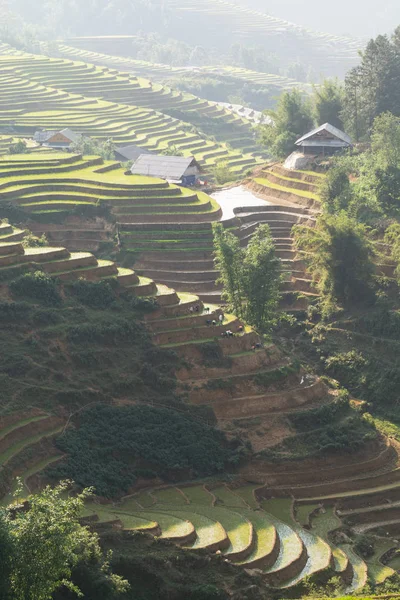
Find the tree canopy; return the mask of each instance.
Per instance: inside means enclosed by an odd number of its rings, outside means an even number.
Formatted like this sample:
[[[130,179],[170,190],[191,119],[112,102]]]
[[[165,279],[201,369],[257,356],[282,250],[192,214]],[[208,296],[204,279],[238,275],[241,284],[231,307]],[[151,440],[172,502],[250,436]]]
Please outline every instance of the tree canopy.
[[[329,310],[338,304],[347,307],[351,305],[370,303],[374,297],[374,270],[373,257],[374,253],[372,244],[369,240],[367,227],[350,216],[342,210],[339,214],[331,215],[323,215],[319,217],[315,228],[298,225],[295,229],[295,242],[303,257],[313,278],[314,283],[322,296],[325,308]]]
[[[224,229],[222,223],[213,224],[215,264],[221,275],[220,280],[223,286],[223,296],[235,314],[262,331],[267,331],[276,318],[279,299],[279,286],[281,278],[281,268],[280,261],[276,256],[274,244],[268,224],[260,225],[253,235],[246,249],[241,248],[239,239],[232,233]]]
[[[310,100],[304,97],[300,91],[293,89],[294,90],[284,92],[280,97],[275,111],[266,111],[268,116],[272,119],[271,123],[261,126],[261,140],[268,148],[273,155],[279,158],[287,156],[293,149],[295,141],[313,127],[312,106]]]
[[[336,79],[325,79],[321,85],[314,87],[314,91],[313,100],[315,120],[317,126],[328,123],[340,129],[344,127],[341,115],[344,105],[344,86]]]
[[[0,512],[0,531],[2,562],[0,568],[1,586],[0,597],[11,600],[50,600],[53,593],[63,587],[72,590],[79,596],[79,590],[72,580],[73,570],[78,564],[89,560],[96,563],[99,572],[103,572],[113,590],[114,598],[129,588],[123,579],[109,571],[106,560],[102,553],[97,536],[79,523],[79,517],[85,500],[91,493],[89,489],[75,496],[68,496],[69,482],[63,482],[53,489],[47,486],[41,493],[30,496],[26,506],[12,506]]]
[[[388,111],[396,116],[400,116],[400,108],[398,100],[400,93],[400,26],[392,36],[380,35],[375,39],[370,40],[364,52],[361,53],[361,64],[350,70],[345,79],[345,98],[342,116],[347,131],[357,141],[368,138],[375,118],[379,115]]]

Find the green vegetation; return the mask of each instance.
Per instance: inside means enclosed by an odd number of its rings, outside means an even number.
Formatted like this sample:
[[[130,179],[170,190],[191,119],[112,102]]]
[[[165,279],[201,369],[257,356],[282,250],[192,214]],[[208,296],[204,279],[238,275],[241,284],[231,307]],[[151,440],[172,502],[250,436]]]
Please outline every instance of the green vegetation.
[[[115,147],[111,139],[101,142],[97,140],[93,140],[84,136],[80,136],[78,140],[71,145],[71,150],[75,152],[84,156],[101,156],[105,160],[110,160],[114,159]]]
[[[24,509],[11,507],[0,512],[0,529],[3,540],[2,549],[4,560],[2,564],[2,597],[14,600],[47,600],[61,587],[80,595],[79,587],[74,583],[74,569],[84,566],[91,571],[92,585],[101,581],[108,598],[115,598],[130,588],[125,580],[111,572],[107,560],[100,547],[98,536],[79,524],[78,517],[91,490],[86,490],[73,498],[66,496],[68,484],[62,483],[54,489],[48,487],[39,494],[30,497],[28,506]]]
[[[81,136],[73,147],[86,155],[93,153],[112,160],[114,147],[134,144],[146,150],[163,154],[174,151],[185,156],[194,155],[206,173],[210,173],[222,157],[228,164],[235,178],[261,162],[260,155],[264,152],[254,139],[252,123],[222,107],[216,106],[193,95],[185,94],[173,89],[102,66],[96,67],[90,64],[38,55],[21,55],[0,55],[0,61],[4,67],[3,84],[1,88],[4,102],[12,102],[14,109],[21,108],[17,124],[13,110],[9,115],[4,111],[4,119],[13,119],[17,131],[24,135],[34,133],[38,128],[58,130],[68,127]],[[18,72],[15,81],[11,84],[9,77],[10,72]],[[18,94],[18,98],[12,99],[12,94]]]
[[[13,295],[18,298],[25,297],[38,301],[49,306],[57,306],[61,304],[61,297],[57,288],[57,283],[54,278],[40,271],[36,271],[35,273],[27,273],[16,279],[10,283],[10,289]]]
[[[347,74],[345,82],[345,98],[343,118],[348,131],[357,141],[367,138],[375,118],[379,115],[388,111],[399,116],[397,99],[399,92],[399,64],[400,42],[400,32],[397,28],[392,36],[380,35],[375,39],[371,39],[361,56],[362,60],[360,65],[354,68]]]
[[[56,442],[59,449],[68,454],[67,458],[51,470],[52,477],[59,479],[72,478],[83,488],[89,482],[93,485],[98,495],[112,497],[123,491],[127,491],[133,484],[137,476],[153,477],[157,475],[166,479],[178,477],[180,473],[188,473],[192,477],[211,475],[220,472],[229,461],[231,453],[224,446],[224,437],[216,430],[179,413],[160,408],[145,406],[117,407],[98,406],[86,410],[80,414],[79,428],[67,430]]]
[[[313,125],[312,110],[309,101],[304,99],[301,93],[297,89],[282,93],[275,111],[267,111],[273,122],[261,126],[261,135],[262,141],[270,150],[273,155],[279,158],[287,156],[293,149],[295,141],[311,129]]]
[[[232,171],[229,167],[228,163],[226,161],[222,161],[217,164],[212,171],[212,174],[216,182],[221,185],[234,181],[235,177],[234,173]]]
[[[315,120],[317,125],[328,123],[342,130],[343,130],[344,126],[341,116],[342,115],[344,100],[344,89],[342,84],[337,80],[325,79],[322,84],[314,89],[314,106]]]
[[[336,215],[325,215],[318,218],[316,227],[312,229],[304,226],[297,226],[295,230],[295,241],[298,248],[304,252],[302,255],[313,278],[314,283],[322,295],[326,311],[331,310],[337,304],[346,306],[372,303],[374,296],[374,268],[373,259],[374,253],[372,244],[369,240],[367,228],[349,216],[344,211]]]
[[[275,248],[268,225],[260,225],[252,236],[251,240],[245,249],[241,249],[238,238],[219,224],[214,224],[213,229],[214,235],[215,263],[220,273],[225,297],[229,305],[239,317],[244,318],[248,323],[265,332],[270,329],[276,318],[279,298],[280,270],[280,262],[275,253]]]

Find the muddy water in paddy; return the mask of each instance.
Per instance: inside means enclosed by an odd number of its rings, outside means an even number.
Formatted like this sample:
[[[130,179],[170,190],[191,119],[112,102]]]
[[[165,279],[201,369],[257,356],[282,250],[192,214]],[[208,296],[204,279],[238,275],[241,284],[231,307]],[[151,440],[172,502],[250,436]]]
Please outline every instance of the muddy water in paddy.
[[[226,220],[235,216],[233,210],[234,208],[250,206],[263,206],[271,204],[271,203],[258,197],[252,192],[244,186],[242,185],[236,187],[223,189],[212,194],[211,195],[221,206],[223,213],[222,220]]]

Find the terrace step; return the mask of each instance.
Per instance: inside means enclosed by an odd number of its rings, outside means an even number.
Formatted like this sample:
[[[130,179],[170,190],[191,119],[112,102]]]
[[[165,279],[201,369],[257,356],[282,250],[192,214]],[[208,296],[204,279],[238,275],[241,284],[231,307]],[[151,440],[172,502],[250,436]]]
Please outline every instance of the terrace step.
[[[199,313],[203,312],[203,303],[200,301],[199,297],[193,294],[177,293],[178,302],[161,308],[158,310],[146,316],[146,321],[151,322],[154,320],[158,320],[163,317],[168,318],[183,317],[181,316],[190,315],[190,308],[198,308]]]
[[[324,540],[304,530],[299,528],[297,532],[305,547],[308,555],[308,559],[302,571],[298,575],[293,577],[280,586],[282,588],[292,587],[306,577],[323,570],[327,569],[331,564],[333,560],[331,548]]]
[[[125,289],[131,292],[136,296],[154,296],[157,292],[157,287],[154,281],[151,279],[143,277],[139,277],[138,282],[132,285],[125,285]]]
[[[52,437],[62,429],[63,425],[63,421],[56,417],[52,417],[48,416],[48,417],[39,421],[32,423],[31,427],[23,427],[23,431],[19,432],[18,429],[14,431],[12,436],[4,438],[5,445],[0,455],[0,470],[4,468],[8,463],[29,446],[32,446],[44,438]],[[29,430],[29,436],[25,432]],[[6,438],[9,438],[9,443],[5,443],[8,441]]]
[[[0,242],[0,256],[13,255],[23,255],[24,253],[24,249],[22,244],[18,242],[12,241],[14,242]]]
[[[252,552],[244,559],[242,558],[237,564],[248,569],[267,569],[272,567],[277,561],[281,547],[281,540],[279,536],[275,525],[272,519],[264,513],[258,513],[254,511],[243,511],[242,508],[241,513],[246,515],[251,522],[253,527],[254,542]]]
[[[211,319],[207,316],[203,316],[203,326],[198,326],[186,328],[180,328],[176,330],[168,330],[154,334],[154,342],[159,345],[182,343],[192,341],[206,339],[213,337],[217,338],[232,328],[237,329],[240,323],[239,319],[233,318],[228,321],[230,322],[215,326],[204,326],[204,322]]]
[[[320,401],[325,391],[319,381],[305,389],[296,387],[279,392],[266,393],[252,396],[224,399],[197,401],[196,404],[201,404],[211,406],[218,420],[227,420],[245,418],[258,416],[266,414],[286,414],[302,410],[309,405],[314,406],[316,401]],[[282,496],[286,492],[282,489]]]

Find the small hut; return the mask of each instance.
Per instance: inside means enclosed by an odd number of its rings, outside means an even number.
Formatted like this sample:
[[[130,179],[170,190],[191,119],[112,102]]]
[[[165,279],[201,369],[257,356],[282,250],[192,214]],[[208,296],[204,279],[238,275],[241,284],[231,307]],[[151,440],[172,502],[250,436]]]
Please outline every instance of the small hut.
[[[352,140],[346,133],[328,123],[326,123],[306,134],[296,141],[295,145],[303,149],[303,154],[324,155],[331,155],[337,152],[352,147]]]
[[[40,144],[44,146],[56,149],[59,148],[68,148],[74,143],[78,141],[81,136],[68,128],[66,128],[60,131],[52,130],[43,130],[35,132],[33,139]]]
[[[201,171],[200,166],[193,156],[186,157],[142,154],[133,165],[131,170],[133,174],[144,175],[161,178],[171,182],[178,183],[191,186],[195,185]]]

